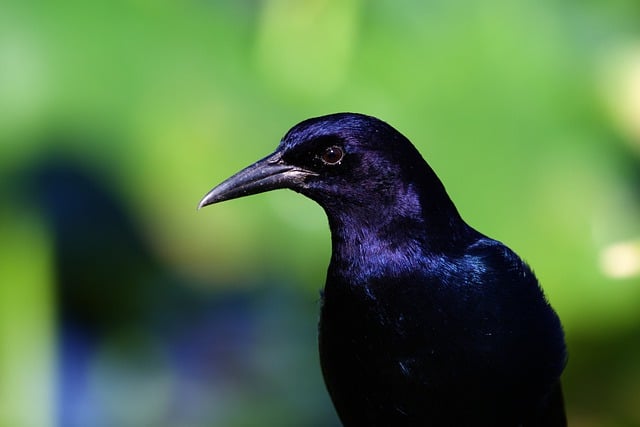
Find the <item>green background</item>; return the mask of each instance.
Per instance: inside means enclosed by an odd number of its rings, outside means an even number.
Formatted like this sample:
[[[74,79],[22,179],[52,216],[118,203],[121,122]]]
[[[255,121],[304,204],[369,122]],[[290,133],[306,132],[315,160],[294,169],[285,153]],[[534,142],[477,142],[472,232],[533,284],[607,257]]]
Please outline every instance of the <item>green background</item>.
[[[565,326],[570,357],[563,380],[568,414],[572,426],[640,426],[640,4],[635,0],[576,0],[293,1],[289,0],[57,2],[6,0],[0,6],[0,426],[151,426],[338,425],[320,377],[315,344],[318,292],[322,285],[330,251],[328,228],[322,210],[309,200],[282,190],[196,211],[197,202],[210,188],[234,172],[271,152],[287,129],[305,118],[340,111],[357,111],[381,117],[409,137],[440,176],[465,219],[477,229],[509,245],[532,265]]]

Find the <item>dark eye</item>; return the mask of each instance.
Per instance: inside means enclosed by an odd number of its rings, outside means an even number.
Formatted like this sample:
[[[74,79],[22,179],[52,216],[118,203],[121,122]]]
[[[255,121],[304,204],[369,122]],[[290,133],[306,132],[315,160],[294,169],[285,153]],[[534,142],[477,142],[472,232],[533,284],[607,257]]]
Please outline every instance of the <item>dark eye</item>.
[[[336,146],[332,146],[325,149],[321,156],[321,160],[328,165],[335,165],[340,163],[344,156],[344,152],[340,147]]]

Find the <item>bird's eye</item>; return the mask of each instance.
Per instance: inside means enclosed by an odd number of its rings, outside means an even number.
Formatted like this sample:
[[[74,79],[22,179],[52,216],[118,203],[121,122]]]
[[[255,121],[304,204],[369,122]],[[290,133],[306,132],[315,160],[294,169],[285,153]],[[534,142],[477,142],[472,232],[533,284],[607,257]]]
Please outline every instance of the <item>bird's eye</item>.
[[[321,156],[321,160],[328,165],[335,165],[340,163],[344,156],[344,152],[340,147],[336,146],[332,146],[325,149]]]

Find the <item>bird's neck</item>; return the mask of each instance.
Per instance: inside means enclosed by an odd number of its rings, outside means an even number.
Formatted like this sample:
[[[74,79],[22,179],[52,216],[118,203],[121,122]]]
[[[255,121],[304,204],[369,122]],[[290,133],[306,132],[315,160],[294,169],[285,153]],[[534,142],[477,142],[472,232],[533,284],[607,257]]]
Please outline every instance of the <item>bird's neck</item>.
[[[429,257],[444,254],[452,254],[465,248],[473,232],[461,218],[448,196],[430,206],[425,206],[418,194],[403,198],[403,204],[368,204],[353,206],[343,206],[338,210],[326,209],[332,236],[332,255],[331,266],[339,274],[355,274],[361,277],[392,275],[399,275],[425,262]]]

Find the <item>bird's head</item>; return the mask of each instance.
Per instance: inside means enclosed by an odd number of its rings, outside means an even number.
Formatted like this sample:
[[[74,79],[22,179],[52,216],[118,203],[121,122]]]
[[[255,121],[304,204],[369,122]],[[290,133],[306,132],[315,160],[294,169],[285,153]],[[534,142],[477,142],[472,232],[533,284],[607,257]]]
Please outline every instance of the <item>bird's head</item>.
[[[439,181],[410,142],[390,125],[374,117],[352,113],[339,113],[306,120],[296,125],[284,136],[275,152],[244,169],[226,180],[207,193],[200,203],[200,207],[227,200],[281,188],[288,188],[310,197],[327,209],[336,204],[344,208],[350,204],[368,206],[372,203],[388,203],[394,201],[399,192],[416,191],[412,186],[422,185],[426,179],[438,189]]]
[[[438,222],[451,220],[452,216],[458,218],[457,212],[440,181],[409,140],[388,124],[371,116],[351,113],[339,113],[306,120],[293,127],[282,139],[275,152],[240,171],[217,186],[204,196],[199,205],[201,207],[227,200],[281,188],[287,188],[303,194],[319,203],[327,212],[330,222],[334,219],[343,220],[356,218],[358,222],[385,223],[391,218],[412,219],[422,222],[432,217]]]

